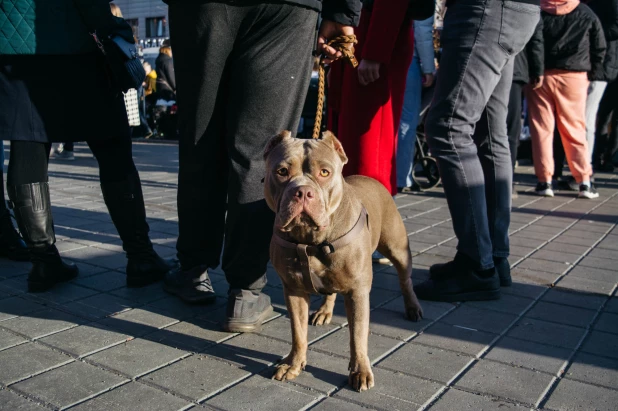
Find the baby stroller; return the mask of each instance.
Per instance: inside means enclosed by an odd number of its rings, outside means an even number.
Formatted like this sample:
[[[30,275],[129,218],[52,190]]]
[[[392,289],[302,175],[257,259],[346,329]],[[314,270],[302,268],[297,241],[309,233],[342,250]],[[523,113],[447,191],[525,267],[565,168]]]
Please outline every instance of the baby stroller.
[[[420,121],[416,131],[415,153],[413,158],[412,177],[413,181],[419,186],[421,190],[429,190],[437,186],[441,181],[436,159],[431,156],[425,134],[425,121],[429,108],[433,94],[434,88],[432,87],[423,91],[421,103]]]

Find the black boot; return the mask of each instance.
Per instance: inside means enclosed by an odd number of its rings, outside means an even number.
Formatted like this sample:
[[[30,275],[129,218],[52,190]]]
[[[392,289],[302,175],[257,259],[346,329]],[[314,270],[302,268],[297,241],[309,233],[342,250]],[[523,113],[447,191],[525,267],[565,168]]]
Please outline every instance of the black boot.
[[[183,270],[180,266],[175,269],[167,273],[164,279],[164,290],[179,297],[184,301],[191,304],[209,304],[216,302],[216,295],[209,277],[206,266],[198,266],[188,270]]]
[[[0,208],[0,257],[4,257],[16,261],[29,261],[30,259],[28,249],[22,238],[13,225],[10,212],[6,209]]]
[[[126,270],[128,287],[142,287],[156,282],[162,279],[166,273],[176,266],[175,260],[163,260],[154,250],[148,235],[149,227],[146,221],[146,215],[141,184],[137,172],[129,175],[125,181],[109,183],[101,183],[102,193],[110,215],[122,241],[128,260]]]
[[[72,263],[65,263],[60,257],[55,244],[55,237],[50,202],[48,183],[44,182],[7,187],[9,196],[12,203],[18,225],[27,246],[33,266],[28,277],[28,288],[30,292],[42,292],[47,290],[58,283],[70,280],[78,275],[78,268]]]

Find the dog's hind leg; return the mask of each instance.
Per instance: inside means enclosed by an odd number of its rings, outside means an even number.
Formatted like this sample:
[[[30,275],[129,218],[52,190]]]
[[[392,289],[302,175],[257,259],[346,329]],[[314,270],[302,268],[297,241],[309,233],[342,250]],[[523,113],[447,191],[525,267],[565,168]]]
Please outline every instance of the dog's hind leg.
[[[412,255],[409,246],[407,234],[405,230],[405,226],[401,223],[397,233],[389,233],[389,237],[390,241],[379,245],[377,250],[391,261],[398,273],[399,283],[402,292],[407,318],[413,321],[419,321],[423,316],[422,308],[414,292],[412,282]]]
[[[320,325],[325,325],[330,324],[332,318],[336,296],[334,292],[334,294],[324,295],[322,304],[318,310],[312,314],[310,320],[311,324],[315,326]]]

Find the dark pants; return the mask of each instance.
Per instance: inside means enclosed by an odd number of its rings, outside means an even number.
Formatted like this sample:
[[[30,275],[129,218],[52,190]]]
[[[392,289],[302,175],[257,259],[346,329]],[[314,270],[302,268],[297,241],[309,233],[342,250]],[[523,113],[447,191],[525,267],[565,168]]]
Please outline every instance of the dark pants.
[[[607,86],[599,107],[597,115],[597,124],[593,162],[598,165],[602,159],[606,163],[611,163],[614,156],[618,151],[618,80],[615,80]],[[609,133],[605,132],[609,124],[611,128]]]
[[[513,82],[511,86],[508,103],[507,122],[507,132],[509,144],[512,168],[515,169],[520,136],[522,128],[522,123],[521,121],[523,104],[522,103],[522,95],[523,83],[519,82]]]
[[[169,7],[171,38],[173,42],[180,130],[178,207],[179,221],[178,257],[184,270],[200,265],[218,267],[223,249],[223,268],[231,288],[261,289],[264,285],[269,246],[275,216],[264,201],[263,186],[264,168],[263,151],[269,139],[283,130],[296,131],[309,84],[312,67],[312,51],[316,36],[317,12],[290,4],[262,4],[251,6],[240,6],[207,2],[202,3],[174,2]]]
[[[557,179],[563,176],[564,163],[566,158],[566,154],[563,145],[561,136],[559,132],[558,127],[556,127],[554,132],[553,143],[554,169],[553,179]]]
[[[524,48],[539,21],[539,6],[508,1],[482,0],[459,0],[447,9],[441,39],[443,49],[433,101],[426,122],[426,131],[431,151],[437,160],[458,243],[458,251],[477,263],[479,269],[489,269],[494,265],[492,256],[505,257],[509,255],[508,229],[510,222],[512,183],[512,170],[506,126],[507,106],[512,79],[514,56]],[[474,133],[476,122],[487,129],[483,132]]]
[[[11,142],[10,158],[7,179],[7,185],[14,186],[48,181],[48,166],[50,147],[50,143],[45,143],[29,141],[19,141],[15,140]],[[129,137],[92,142],[87,142],[99,164],[100,183],[112,183],[126,180],[128,174],[137,172],[132,157],[132,145]]]

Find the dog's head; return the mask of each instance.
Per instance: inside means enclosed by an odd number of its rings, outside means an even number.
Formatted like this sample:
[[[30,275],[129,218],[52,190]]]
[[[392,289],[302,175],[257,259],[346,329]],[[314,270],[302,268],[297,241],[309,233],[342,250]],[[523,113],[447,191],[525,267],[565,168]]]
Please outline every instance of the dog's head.
[[[332,133],[326,132],[320,140],[292,138],[290,131],[285,131],[270,140],[265,150],[264,157],[266,161],[265,196],[268,205],[276,214],[275,229],[288,232],[295,228],[319,231],[329,228],[332,213],[340,206],[343,194],[343,185],[342,168],[348,161],[341,144]]]

